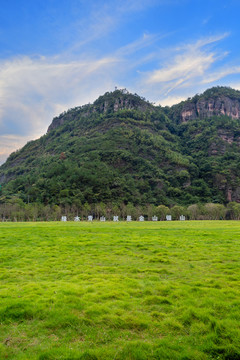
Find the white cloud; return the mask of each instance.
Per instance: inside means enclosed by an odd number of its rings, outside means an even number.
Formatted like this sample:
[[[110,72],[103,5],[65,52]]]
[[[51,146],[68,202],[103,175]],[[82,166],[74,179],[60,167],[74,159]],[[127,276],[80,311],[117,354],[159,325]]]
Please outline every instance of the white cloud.
[[[114,87],[112,80],[112,73],[119,61],[112,57],[107,57],[99,59],[83,59],[79,61],[64,62],[60,62],[58,58],[44,58],[32,59],[28,57],[24,57],[0,62],[0,128],[1,158],[15,147],[16,143],[10,135],[19,135],[19,144],[22,144],[35,134],[40,135],[45,133],[53,117],[57,115],[61,112],[71,107],[87,103],[92,101],[102,93]],[[9,143],[9,147],[5,144]]]
[[[187,79],[193,76],[200,76],[204,74],[204,73],[210,66],[214,61],[214,53],[207,54],[203,54],[194,52],[193,53],[189,52],[186,54],[180,55],[175,58],[172,64],[168,65],[164,68],[154,71],[149,77],[147,81],[150,83],[169,82],[174,81],[175,85],[181,84]]]
[[[164,105],[172,105],[175,99],[192,96],[197,92],[200,92],[205,89],[204,85],[207,84],[214,86],[217,81],[224,78],[229,75],[240,73],[240,66],[234,66],[218,65],[222,59],[226,59],[228,53],[217,49],[218,42],[229,36],[228,32],[217,36],[208,37],[200,39],[195,42],[178,46],[172,49],[165,49],[165,56],[157,69],[142,74],[142,85],[146,92],[151,92],[155,101]]]
[[[136,52],[143,49],[143,48],[147,47],[161,38],[158,36],[150,34],[143,34],[143,36],[139,39],[122,47],[116,51],[116,55],[117,54],[120,56],[127,56],[131,55]],[[166,35],[164,35],[160,37],[164,37]]]
[[[178,96],[168,96],[163,99],[158,103],[156,103],[162,106],[170,106],[180,103],[182,101],[186,100],[186,97]]]
[[[224,78],[230,75],[235,74],[240,74],[240,66],[234,66],[225,68],[221,69],[217,70],[219,71],[213,72],[206,78],[202,80],[203,85],[204,84],[208,84]]]
[[[170,50],[169,56],[172,60],[169,61],[158,69],[148,73],[145,80],[149,84],[164,83],[168,83],[168,90],[165,92],[167,93],[171,92],[174,88],[181,86],[187,81],[194,78],[199,77],[203,77],[207,71],[211,66],[219,57],[215,52],[209,50],[204,48],[207,45],[209,45],[222,39],[227,35],[226,34],[216,37],[212,37],[204,39],[198,40],[196,43],[190,44]]]

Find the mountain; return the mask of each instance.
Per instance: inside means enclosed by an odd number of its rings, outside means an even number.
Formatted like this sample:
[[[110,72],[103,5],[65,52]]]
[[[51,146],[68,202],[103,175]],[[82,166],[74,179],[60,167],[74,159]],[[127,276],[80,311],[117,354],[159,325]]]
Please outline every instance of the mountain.
[[[219,116],[225,115],[234,119],[240,119],[240,92],[227,87],[213,87],[213,88],[206,90],[203,94],[199,95],[195,95],[193,98],[176,105],[171,108],[173,116],[177,117],[178,122],[187,122],[190,120],[194,120],[198,118],[202,119],[209,118],[216,115]]]
[[[2,186],[2,200],[14,195],[25,201],[53,204],[114,203],[118,205],[122,203],[166,205],[181,204],[185,205],[201,202],[211,202],[226,203],[230,201],[240,202],[240,92],[227,87],[215,87],[171,107],[155,106],[136,94],[131,94],[125,89],[107,93],[97,99],[94,103],[68,110],[54,119],[48,129],[47,134],[35,141],[29,142],[20,150],[11,154],[5,163],[0,168],[0,182]]]

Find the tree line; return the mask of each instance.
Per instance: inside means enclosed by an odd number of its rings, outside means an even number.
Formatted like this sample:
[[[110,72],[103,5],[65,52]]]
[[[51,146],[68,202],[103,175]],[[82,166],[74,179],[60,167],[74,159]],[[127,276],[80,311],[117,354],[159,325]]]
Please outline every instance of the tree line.
[[[88,215],[92,215],[94,220],[99,220],[102,215],[108,220],[112,220],[114,216],[118,216],[120,220],[125,220],[128,215],[132,216],[132,220],[138,220],[140,215],[144,216],[145,220],[151,220],[153,216],[157,216],[160,221],[166,220],[166,215],[171,215],[173,220],[178,220],[181,215],[185,216],[187,220],[240,220],[240,203],[234,202],[230,202],[225,206],[221,204],[212,203],[200,204],[194,204],[187,206],[183,206],[177,205],[170,207],[163,205],[156,206],[151,204],[144,206],[135,206],[131,203],[125,204],[114,204],[110,203],[106,204],[102,203],[92,204],[86,203],[79,205],[46,205],[39,203],[32,203],[26,204],[20,199],[11,199],[10,201],[0,204],[0,221],[60,221],[62,216],[67,216],[67,220],[74,220],[74,216],[79,216],[81,220],[87,220]]]

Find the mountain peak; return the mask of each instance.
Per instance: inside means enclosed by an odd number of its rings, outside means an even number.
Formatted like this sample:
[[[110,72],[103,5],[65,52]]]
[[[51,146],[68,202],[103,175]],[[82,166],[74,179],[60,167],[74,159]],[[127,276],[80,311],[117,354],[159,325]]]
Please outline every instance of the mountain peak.
[[[236,99],[240,100],[240,91],[238,90],[232,89],[231,87],[221,86],[216,86],[214,87],[213,87],[204,91],[203,94],[199,95],[200,98],[215,98],[225,96],[230,98],[231,99]],[[198,96],[197,94],[196,96]]]
[[[99,97],[93,104],[95,111],[104,112],[104,113],[111,112],[116,112],[120,110],[136,110],[145,111],[148,109],[153,108],[153,105],[148,102],[145,98],[138,96],[140,95],[130,93],[127,89],[116,89],[112,92],[107,92],[102,96]]]
[[[47,133],[48,132],[60,126],[69,121],[78,114],[83,117],[87,117],[93,113],[105,114],[114,113],[123,110],[138,110],[142,112],[149,110],[153,110],[154,106],[148,101],[144,98],[136,94],[132,94],[126,89],[116,89],[112,92],[107,92],[94,101],[94,103],[76,107],[65,112],[54,118],[48,129]]]
[[[190,120],[209,118],[213,116],[226,116],[230,117],[234,119],[240,119],[240,91],[233,89],[229,87],[217,86],[218,87],[213,87],[207,90],[202,94],[196,95],[192,98],[182,103],[182,106],[180,114],[180,122],[187,122]]]

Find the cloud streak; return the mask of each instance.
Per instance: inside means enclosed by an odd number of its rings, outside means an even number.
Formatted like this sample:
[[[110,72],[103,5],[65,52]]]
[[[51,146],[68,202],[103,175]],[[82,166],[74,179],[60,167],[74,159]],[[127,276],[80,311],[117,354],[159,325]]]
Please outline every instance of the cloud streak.
[[[84,59],[80,61],[60,62],[58,58],[44,58],[32,59],[28,57],[21,57],[23,58],[12,59],[12,61],[3,62],[0,66],[0,97],[2,114],[8,110],[10,105],[20,107],[22,112],[29,110],[28,105],[35,103],[44,103],[47,107],[52,103],[56,106],[64,107],[77,100],[81,100],[79,98],[87,87],[86,80],[94,76],[106,75],[107,69],[113,67],[117,63],[117,59],[111,57],[107,57],[98,59]],[[79,96],[77,90],[81,90]]]
[[[75,43],[68,51],[72,52],[76,52],[93,42],[103,38],[112,33],[123,23],[128,21],[130,16],[134,13],[141,12],[153,6],[158,2],[158,4],[165,3],[166,0],[161,0],[160,2],[156,0],[114,0],[110,2],[109,1],[101,2],[95,2],[91,7],[88,17],[79,21],[79,22],[74,25],[77,30],[78,36],[78,40],[76,39]]]
[[[145,82],[150,85],[151,84],[165,84],[166,94],[167,94],[177,87],[181,87],[187,82],[191,79],[199,78],[204,76],[207,70],[210,69],[211,65],[216,62],[219,57],[214,51],[210,51],[204,48],[205,47],[222,39],[227,36],[225,33],[224,35],[213,38],[202,39],[192,44],[188,44],[182,47],[178,47],[170,51],[170,53],[168,57],[172,59],[171,61],[165,64],[158,69],[148,73],[146,76]]]
[[[178,46],[171,49],[165,49],[165,56],[168,60],[160,60],[160,66],[152,71],[142,73],[142,85],[146,91],[151,88],[152,94],[158,103],[172,105],[174,99],[183,98],[183,89],[187,95],[185,97],[191,96],[202,90],[205,84],[215,85],[216,81],[223,79],[229,75],[240,74],[240,66],[234,66],[218,65],[221,61],[226,59],[228,55],[227,51],[222,52],[217,47],[218,43],[230,35],[229,32],[215,36],[202,38],[194,42]]]

